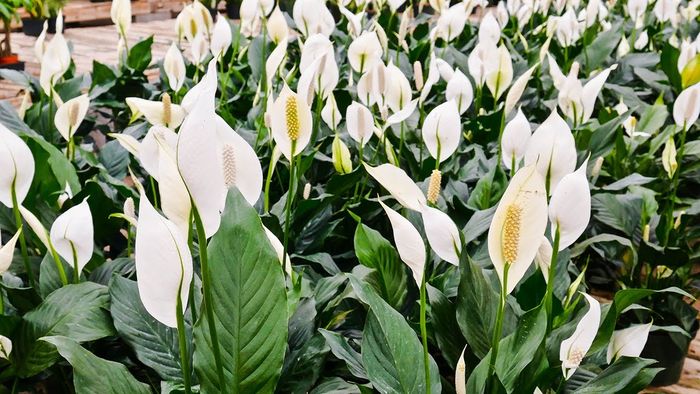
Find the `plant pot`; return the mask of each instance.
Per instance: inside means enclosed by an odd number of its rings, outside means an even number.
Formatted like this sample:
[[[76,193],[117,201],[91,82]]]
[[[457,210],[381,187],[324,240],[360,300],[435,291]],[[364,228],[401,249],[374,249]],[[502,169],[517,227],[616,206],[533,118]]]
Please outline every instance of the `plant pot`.
[[[651,382],[651,385],[658,387],[672,385],[679,381],[683,370],[685,359],[687,355],[691,341],[697,335],[699,324],[696,320],[691,329],[690,335],[690,339],[678,333],[672,333],[665,331],[658,331],[650,332],[644,349],[640,356],[645,358],[658,360],[652,367],[664,368],[664,370],[660,371]]]
[[[240,2],[236,1],[227,1],[226,4],[226,13],[228,18],[232,20],[235,19],[239,19],[240,17]]]
[[[0,56],[0,68],[5,69],[24,70],[25,64],[24,62],[19,61],[19,56],[13,53],[13,54],[6,56]]]
[[[22,25],[23,33],[28,36],[38,37],[41,33],[43,29],[43,24],[46,19],[27,18],[22,18]],[[56,17],[48,18],[48,33],[53,34],[56,32]]]

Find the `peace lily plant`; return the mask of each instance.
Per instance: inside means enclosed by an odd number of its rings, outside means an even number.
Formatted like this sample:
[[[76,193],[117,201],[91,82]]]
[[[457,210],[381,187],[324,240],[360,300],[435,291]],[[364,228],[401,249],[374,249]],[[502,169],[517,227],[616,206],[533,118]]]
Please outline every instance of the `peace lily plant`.
[[[18,109],[0,105],[0,383],[9,392],[32,392],[50,387],[59,392],[171,393],[375,392],[384,393],[627,393],[676,380],[682,371],[670,367],[682,360],[697,329],[698,262],[697,123],[700,112],[700,4],[696,1],[508,1],[490,5],[483,1],[241,1],[239,21],[213,14],[200,0],[185,4],[172,23],[174,37],[160,57],[152,53],[153,37],[135,38],[130,1],[113,0],[110,13],[118,40],[116,65],[94,62],[90,75],[77,74],[59,14],[56,35],[40,34],[32,50],[41,66],[39,76],[0,72],[5,79],[21,79],[26,89]]]

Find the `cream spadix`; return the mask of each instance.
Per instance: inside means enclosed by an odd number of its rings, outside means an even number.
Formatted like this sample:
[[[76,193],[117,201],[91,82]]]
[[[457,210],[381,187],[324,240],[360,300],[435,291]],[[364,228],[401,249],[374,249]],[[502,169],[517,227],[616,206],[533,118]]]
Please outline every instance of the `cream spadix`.
[[[554,240],[554,232],[559,231],[560,236],[559,251],[563,250],[575,242],[585,230],[589,223],[591,210],[591,198],[589,184],[586,174],[588,160],[585,160],[578,170],[563,177],[557,188],[551,197],[549,207],[549,217],[552,224],[552,237]]]
[[[90,259],[92,255],[94,247],[94,229],[92,215],[86,200],[69,209],[58,217],[53,224],[50,231],[50,240],[56,251],[63,259],[80,272]]]
[[[433,109],[426,117],[422,129],[422,137],[431,156],[440,162],[447,160],[455,151],[459,144],[461,132],[461,124],[460,115],[457,104],[454,100],[450,100]]]
[[[126,98],[126,102],[132,112],[132,117],[137,118],[143,115],[150,124],[160,126],[164,126],[173,129],[177,128],[183,121],[186,114],[184,109],[179,105],[172,103],[169,95],[165,93],[161,101],[152,101],[134,97],[130,97]]]
[[[310,141],[311,134],[313,125],[312,120],[311,110],[304,97],[299,96],[285,85],[281,93],[272,105],[270,113],[271,126],[273,138],[280,150],[287,159],[290,160],[304,150]]]
[[[177,327],[176,320],[178,297],[180,297],[181,305],[186,305],[188,300],[190,285],[193,275],[192,258],[187,243],[186,237],[175,224],[159,214],[147,199],[146,195],[142,192],[139,207],[139,218],[136,231],[135,252],[135,262],[138,281],[139,296],[147,312],[160,322],[170,327]]]
[[[425,232],[431,249],[442,259],[456,266],[459,266],[459,256],[462,248],[460,234],[459,230],[456,225],[448,215],[438,209],[426,205],[422,207],[422,215]]]
[[[423,278],[426,255],[424,242],[420,234],[410,221],[386,205],[380,200],[379,202],[389,218],[392,228],[395,244],[401,260],[411,269],[416,284],[420,287]]]
[[[223,118],[217,115],[216,118],[216,129],[221,148],[222,162],[224,178],[224,183],[227,189],[233,187],[237,187],[248,203],[253,206],[258,200],[261,193],[263,182],[262,168],[255,152],[248,142],[230,127]]]
[[[422,206],[426,204],[426,197],[420,189],[406,173],[405,171],[398,167],[391,164],[384,164],[374,167],[364,164],[366,171],[384,188],[402,205],[407,208],[416,211],[420,211]]]
[[[207,237],[211,236],[218,230],[220,223],[220,216],[225,204],[226,191],[220,146],[218,141],[216,117],[214,109],[214,98],[212,90],[204,90],[200,96],[193,109],[185,118],[178,134],[176,153],[177,165],[180,173],[200,217]]]
[[[29,148],[23,140],[0,123],[0,170],[0,202],[9,208],[14,207],[12,196],[13,188],[16,195],[17,202],[20,206],[26,197],[34,177],[35,167],[34,159]]]
[[[564,377],[568,380],[575,372],[590,348],[597,333],[600,322],[601,312],[599,302],[588,294],[582,293],[589,305],[588,310],[578,323],[572,336],[561,342],[560,349],[560,360],[562,363],[562,370]]]
[[[518,171],[511,180],[496,209],[488,233],[488,245],[489,255],[503,286],[504,284],[504,271],[508,268],[506,292],[510,293],[522,278],[532,263],[538,250],[547,225],[547,204],[544,180],[534,166],[526,166]]]

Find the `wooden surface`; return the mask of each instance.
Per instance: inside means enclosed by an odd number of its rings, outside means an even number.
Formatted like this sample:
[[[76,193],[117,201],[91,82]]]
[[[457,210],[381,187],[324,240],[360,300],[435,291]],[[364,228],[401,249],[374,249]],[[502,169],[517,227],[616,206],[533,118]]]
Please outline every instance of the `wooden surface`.
[[[68,4],[63,8],[64,19],[66,23],[93,22],[97,21],[110,20],[111,1],[91,2],[88,0],[69,0]],[[154,13],[167,13],[178,12],[182,9],[184,1],[180,0],[134,0],[131,2],[132,14],[137,19],[142,16]],[[20,12],[20,17],[27,17],[29,16],[23,8]]]
[[[117,44],[119,39],[114,25],[106,25],[105,26],[74,28],[67,28],[64,34],[72,49],[72,58],[75,63],[77,73],[86,73],[91,71],[93,60],[110,65],[117,64]],[[129,45],[133,45],[141,39],[154,35],[154,40],[152,50],[153,62],[161,61],[170,45],[176,38],[173,19],[153,21],[133,23],[128,33]],[[12,32],[12,44],[14,52],[18,53],[21,60],[26,62],[25,70],[38,77],[40,70],[40,65],[33,52],[33,48],[36,38],[27,36],[20,32]],[[19,101],[18,95],[22,88],[6,80],[0,80],[0,99],[9,99],[18,105]],[[150,78],[156,78],[158,70],[154,69],[148,71]]]

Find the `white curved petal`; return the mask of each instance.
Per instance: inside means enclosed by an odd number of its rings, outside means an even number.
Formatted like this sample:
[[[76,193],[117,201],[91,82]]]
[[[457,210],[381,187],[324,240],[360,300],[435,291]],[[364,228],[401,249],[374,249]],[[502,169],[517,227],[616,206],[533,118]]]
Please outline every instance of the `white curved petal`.
[[[210,47],[212,55],[216,58],[226,53],[232,42],[232,36],[231,27],[227,19],[222,15],[218,15],[217,20],[212,31]]]
[[[122,147],[134,156],[137,157],[139,156],[139,150],[141,143],[132,136],[127,134],[115,133],[110,133],[107,135],[117,140]]]
[[[183,55],[175,43],[172,43],[165,55],[163,62],[163,68],[166,74],[170,88],[176,92],[180,90],[184,83],[186,76],[186,70]]]
[[[418,99],[414,99],[406,105],[399,111],[393,114],[387,118],[386,122],[386,126],[400,123],[407,119],[412,115],[416,108],[418,103]]]
[[[589,309],[579,322],[572,336],[561,342],[560,351],[560,361],[562,361],[562,369],[565,379],[569,379],[574,373],[590,348],[597,333],[600,322],[601,311],[599,302],[587,294],[582,293],[589,304]]]
[[[149,123],[155,126],[164,126],[173,129],[177,128],[183,121],[186,114],[184,108],[179,105],[170,103],[170,110],[169,119],[165,110],[165,104],[160,101],[152,101],[134,97],[128,97],[126,102],[133,114],[140,116],[143,115]]]
[[[89,261],[93,253],[94,245],[94,228],[91,212],[86,200],[68,210],[59,216],[54,222],[51,228],[50,235],[51,242],[59,255],[72,266],[77,265],[79,273]]]
[[[485,83],[497,101],[505,91],[511,84],[513,77],[513,70],[511,56],[505,45],[502,45],[498,47],[497,55],[489,63],[487,70],[487,75],[485,81]]]
[[[524,156],[527,145],[531,135],[530,125],[522,110],[518,109],[516,116],[512,120],[508,122],[504,128],[501,142],[502,156],[503,163],[507,169],[511,169],[513,162],[517,166]]]
[[[146,310],[158,321],[170,327],[177,327],[177,297],[180,297],[183,307],[187,304],[190,285],[193,275],[192,259],[187,243],[186,235],[182,234],[175,224],[162,216],[157,212],[142,192],[139,210],[139,219],[136,231],[135,250],[135,263],[138,281],[139,296]]]
[[[283,264],[283,261],[286,261],[285,266],[283,267],[286,273],[291,276],[291,272],[292,270],[291,265],[291,261],[289,255],[286,255],[286,260],[284,254],[284,248],[282,243],[267,227],[263,226],[267,237],[276,253],[279,260],[280,264]]]
[[[313,128],[311,110],[304,97],[302,97],[293,92],[285,85],[282,91],[271,107],[270,117],[273,139],[286,158],[290,160],[304,150],[310,141],[311,133]],[[294,144],[292,137],[295,137]]]
[[[389,218],[392,226],[393,234],[397,250],[401,259],[411,270],[416,283],[420,288],[423,277],[426,255],[424,242],[418,230],[404,217],[397,212],[387,206],[380,200],[379,202]]]
[[[505,266],[509,265],[506,290],[509,295],[524,275],[532,263],[538,250],[547,225],[547,204],[544,180],[534,166],[528,166],[519,170],[511,180],[494,214],[488,233],[488,248],[490,258],[503,285]]]
[[[423,85],[419,99],[419,103],[422,104],[426,99],[431,90],[433,85],[439,81],[440,76],[440,72],[438,68],[438,64],[437,59],[434,54],[431,54],[429,68],[427,77]]]
[[[30,211],[21,205],[20,204],[19,209],[23,219],[37,236],[44,246],[48,249],[52,248],[49,238],[49,234],[48,230],[44,227],[40,220]]]
[[[687,88],[680,93],[674,102],[673,113],[674,120],[677,126],[683,127],[687,130],[696,122],[700,114],[700,83],[697,83]]]
[[[467,348],[466,344],[463,350],[457,363],[455,370],[455,388],[456,394],[467,394],[466,389],[466,364],[464,358],[464,354]]]
[[[613,64],[613,65],[600,72],[583,86],[583,91],[582,98],[584,109],[583,118],[582,122],[588,121],[592,115],[596,99],[608,77],[611,71],[617,69],[617,64]]]
[[[568,125],[559,115],[555,109],[550,116],[537,128],[529,140],[525,154],[525,165],[536,165],[539,172],[546,180],[549,176],[550,194],[554,192],[558,184],[563,177],[575,170],[577,156],[574,138]]]
[[[87,93],[67,101],[58,107],[54,119],[55,126],[63,138],[67,141],[72,138],[72,137],[86,116],[90,102]]]
[[[457,69],[452,77],[447,84],[445,95],[447,100],[454,100],[457,104],[460,114],[463,114],[468,109],[472,102],[474,94],[473,92],[473,88],[467,77],[458,69]]]
[[[505,105],[504,109],[506,116],[514,109],[521,97],[535,69],[540,64],[536,64],[529,69],[524,73],[517,78],[511,87],[506,96]]]
[[[587,159],[579,169],[574,172],[563,177],[556,190],[551,196],[549,208],[549,215],[550,221],[553,225],[553,234],[557,228],[560,233],[559,251],[563,250],[575,242],[585,230],[589,223],[591,211],[591,198],[588,179],[586,175],[587,165]]]
[[[460,233],[456,225],[448,215],[438,209],[428,206],[423,206],[422,215],[425,231],[429,244],[432,249],[439,257],[453,265],[459,266],[459,254],[461,251],[461,242]]]
[[[447,160],[456,150],[459,144],[461,132],[461,123],[459,111],[455,101],[450,100],[433,109],[427,116],[424,121],[422,129],[422,137],[431,156],[440,162]]]
[[[1,335],[0,336],[0,358],[4,358],[4,359],[8,360],[13,348],[13,345],[11,339],[5,336]]]
[[[342,119],[342,115],[339,110],[334,96],[331,92],[325,100],[325,104],[322,110],[321,115],[323,120],[330,129],[335,131],[339,124]]]
[[[9,208],[13,208],[12,197],[12,191],[13,183],[16,194],[17,201],[20,206],[26,197],[32,182],[35,170],[35,163],[30,149],[22,139],[0,123],[0,202]]]
[[[166,217],[176,225],[184,235],[189,233],[191,224],[191,200],[186,186],[178,169],[176,159],[176,148],[173,143],[177,143],[176,136],[174,142],[169,133],[165,132],[161,133],[153,133],[157,151],[155,158],[158,172],[158,185],[161,202],[161,208]],[[169,129],[161,128],[164,131]]]
[[[218,230],[220,223],[220,215],[225,205],[226,189],[224,183],[221,155],[221,148],[217,138],[213,96],[206,95],[199,100],[193,109],[185,119],[178,134],[176,153],[177,166],[191,196],[194,204],[201,218],[207,238],[211,236]]]
[[[405,171],[398,167],[391,164],[384,164],[374,167],[364,164],[366,171],[383,187],[402,205],[407,208],[416,211],[420,211],[422,206],[426,204],[426,197],[420,189],[406,173]]]
[[[139,145],[137,156],[143,167],[154,179],[159,180],[159,176],[160,154],[162,150],[160,140],[165,141],[172,152],[176,150],[178,136],[175,132],[163,126],[152,126],[149,130]]]
[[[547,57],[549,66],[549,72],[552,79],[554,85],[557,90],[560,90],[566,79],[566,77],[561,70],[558,65],[555,59],[550,55],[552,54],[547,53]]]
[[[348,60],[352,68],[357,72],[363,72],[374,66],[376,62],[380,61],[383,54],[383,50],[375,31],[365,31],[359,36],[349,45],[347,54]]]
[[[15,234],[6,244],[0,247],[0,274],[6,272],[9,268],[12,262],[14,254],[16,243],[19,238],[20,234],[22,230],[20,228]]]
[[[287,52],[287,39],[283,38],[277,45],[267,58],[265,65],[266,68],[267,86],[270,87],[272,86],[272,81],[277,72],[282,65]]]
[[[262,169],[258,158],[255,152],[248,142],[230,127],[218,114],[216,117],[216,126],[218,138],[223,150],[224,181],[225,181],[227,188],[233,186],[237,187],[243,196],[250,205],[254,206],[258,200],[262,191],[263,179]],[[227,149],[231,149],[232,154],[226,153]],[[226,183],[231,182],[231,185]]]
[[[609,364],[620,357],[639,357],[645,346],[648,338],[649,333],[653,323],[634,325],[624,329],[614,331],[607,350],[607,363]]]
[[[410,83],[407,78],[401,70],[391,62],[386,68],[386,75],[385,100],[392,112],[398,112],[410,102],[412,98],[412,89]]]
[[[183,98],[180,105],[187,113],[192,112],[199,101],[203,100],[207,101],[207,104],[213,108],[214,104],[214,100],[218,85],[218,76],[216,67],[217,63],[216,58],[209,61],[207,68],[207,71],[198,84],[197,84],[188,91]]]
[[[545,282],[548,282],[549,276],[549,269],[551,265],[551,261],[553,253],[553,249],[548,239],[543,235],[542,240],[535,257],[535,262],[540,269],[544,277]]]
[[[371,113],[368,108],[361,104],[354,101],[346,110],[346,125],[349,135],[357,142],[364,146],[369,140],[373,134],[374,121]]]

